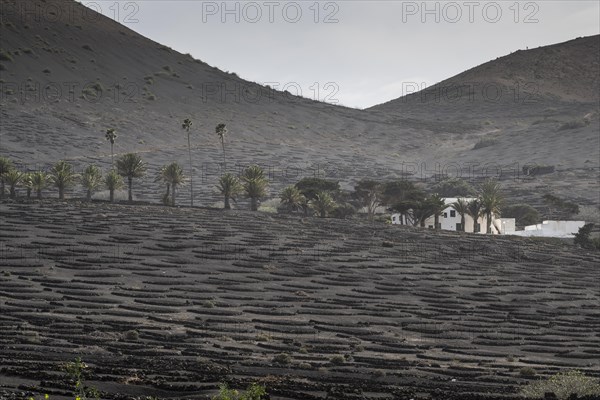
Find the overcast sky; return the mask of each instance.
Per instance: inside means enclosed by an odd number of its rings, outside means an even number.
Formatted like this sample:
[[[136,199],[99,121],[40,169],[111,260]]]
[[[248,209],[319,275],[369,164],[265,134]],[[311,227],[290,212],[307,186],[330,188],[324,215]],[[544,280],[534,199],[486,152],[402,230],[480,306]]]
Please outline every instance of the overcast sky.
[[[117,1],[113,0],[89,1],[82,2],[143,35],[226,71],[235,72],[244,79],[286,88],[293,93],[300,89],[303,96],[359,108],[366,108],[401,96],[411,83],[431,85],[475,66],[517,50],[551,44],[600,33],[600,1],[458,1],[424,2],[398,1],[327,1],[301,0],[296,2],[278,1],[245,1],[237,2],[178,0]]]

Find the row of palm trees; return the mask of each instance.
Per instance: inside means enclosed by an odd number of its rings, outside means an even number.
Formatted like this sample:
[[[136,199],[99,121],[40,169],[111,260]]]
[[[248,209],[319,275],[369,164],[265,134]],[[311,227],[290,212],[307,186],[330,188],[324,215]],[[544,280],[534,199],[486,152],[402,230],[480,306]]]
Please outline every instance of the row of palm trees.
[[[117,170],[112,169],[104,176],[99,168],[93,164],[88,165],[81,174],[76,173],[73,165],[64,160],[57,162],[48,172],[42,171],[24,172],[17,169],[13,164],[11,160],[5,157],[0,157],[0,181],[2,186],[0,190],[0,196],[5,197],[7,184],[9,188],[9,197],[16,198],[16,188],[23,185],[27,190],[27,198],[32,197],[32,192],[35,192],[37,198],[42,199],[42,191],[53,185],[57,190],[59,199],[65,199],[65,190],[72,189],[79,181],[86,191],[86,199],[90,201],[94,193],[103,187],[110,191],[110,202],[114,202],[114,193],[123,187],[123,178],[127,177],[129,184],[129,200],[132,201],[132,186],[133,178],[142,177],[145,171],[145,165],[136,154],[125,154],[117,160]]]

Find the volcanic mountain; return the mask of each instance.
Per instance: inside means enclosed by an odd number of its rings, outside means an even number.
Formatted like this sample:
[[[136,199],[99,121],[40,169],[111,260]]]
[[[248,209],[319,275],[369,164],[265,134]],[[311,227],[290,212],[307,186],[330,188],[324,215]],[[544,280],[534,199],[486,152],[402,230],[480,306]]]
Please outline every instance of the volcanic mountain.
[[[599,128],[598,108],[600,36],[581,38],[555,45],[516,52],[472,69],[423,91],[365,110],[345,108],[298,97],[245,80],[155,42],[71,0],[2,0],[0,74],[0,152],[28,168],[45,167],[63,157],[81,165],[94,162],[108,168],[111,150],[103,135],[107,128],[115,128],[119,136],[115,146],[115,153],[140,152],[153,168],[172,161],[186,162],[187,140],[181,125],[184,118],[192,118],[192,149],[195,173],[203,178],[197,196],[208,203],[219,200],[212,187],[222,170],[222,152],[214,129],[219,122],[228,124],[227,165],[239,168],[254,162],[266,167],[272,180],[273,198],[279,188],[306,176],[323,176],[341,181],[346,187],[362,177],[389,179],[405,175],[421,180],[446,174],[476,181],[492,175],[505,181],[509,197],[535,202],[543,191],[565,196],[581,204],[597,203]],[[521,174],[523,164],[554,165],[555,173],[523,182]],[[158,200],[158,190],[149,176],[142,184],[140,199]]]

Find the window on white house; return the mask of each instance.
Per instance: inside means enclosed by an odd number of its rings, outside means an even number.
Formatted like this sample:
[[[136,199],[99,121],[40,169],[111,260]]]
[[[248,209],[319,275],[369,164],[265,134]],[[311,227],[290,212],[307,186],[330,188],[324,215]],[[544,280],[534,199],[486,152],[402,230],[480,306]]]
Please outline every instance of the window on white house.
[[[447,218],[447,214],[445,211],[443,214],[444,219],[445,218]]]
[[[452,217],[456,217],[456,212],[455,210],[451,210],[450,212],[450,216]]]

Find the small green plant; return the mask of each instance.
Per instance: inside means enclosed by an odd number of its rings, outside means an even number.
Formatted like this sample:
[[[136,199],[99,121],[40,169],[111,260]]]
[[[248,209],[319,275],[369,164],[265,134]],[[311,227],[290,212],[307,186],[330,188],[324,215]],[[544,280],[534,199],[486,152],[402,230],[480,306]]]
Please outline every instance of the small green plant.
[[[588,223],[579,229],[578,233],[576,233],[574,239],[574,243],[586,249],[595,249],[600,250],[600,241],[596,238],[590,238],[590,234],[594,227],[594,223]]]
[[[574,371],[562,372],[557,374],[546,380],[540,380],[529,384],[523,389],[521,394],[527,398],[543,398],[548,393],[552,393],[560,400],[565,400],[570,398],[574,394],[580,397],[585,396],[600,396],[600,380],[596,378],[587,377],[581,371],[573,370]]]
[[[474,145],[473,150],[475,150],[479,149],[496,145],[499,142],[495,139],[489,138],[485,138],[481,139]]]
[[[3,50],[5,49],[0,49],[0,61],[8,61],[12,62],[13,60],[13,58],[10,52]]]
[[[135,341],[139,340],[139,334],[137,330],[130,330],[125,333],[125,338],[130,341]]]
[[[275,356],[274,355],[273,362],[275,363],[285,365],[289,364],[292,360],[290,355],[286,353],[282,353]]]
[[[99,394],[97,388],[86,386],[84,380],[84,371],[89,367],[81,359],[79,356],[73,362],[69,362],[64,365],[64,369],[67,373],[68,377],[74,385],[74,393],[76,397],[75,400],[99,399]]]
[[[532,377],[536,375],[536,374],[535,370],[531,367],[522,367],[519,371],[520,376],[525,377]]]
[[[251,384],[245,391],[241,392],[237,390],[229,388],[227,384],[224,383],[219,386],[219,394],[213,397],[213,400],[260,400],[264,399],[266,394],[266,390],[264,386],[259,385],[255,383]]]
[[[345,360],[344,356],[340,355],[335,355],[330,358],[330,363],[334,365],[340,365],[344,364]]]

